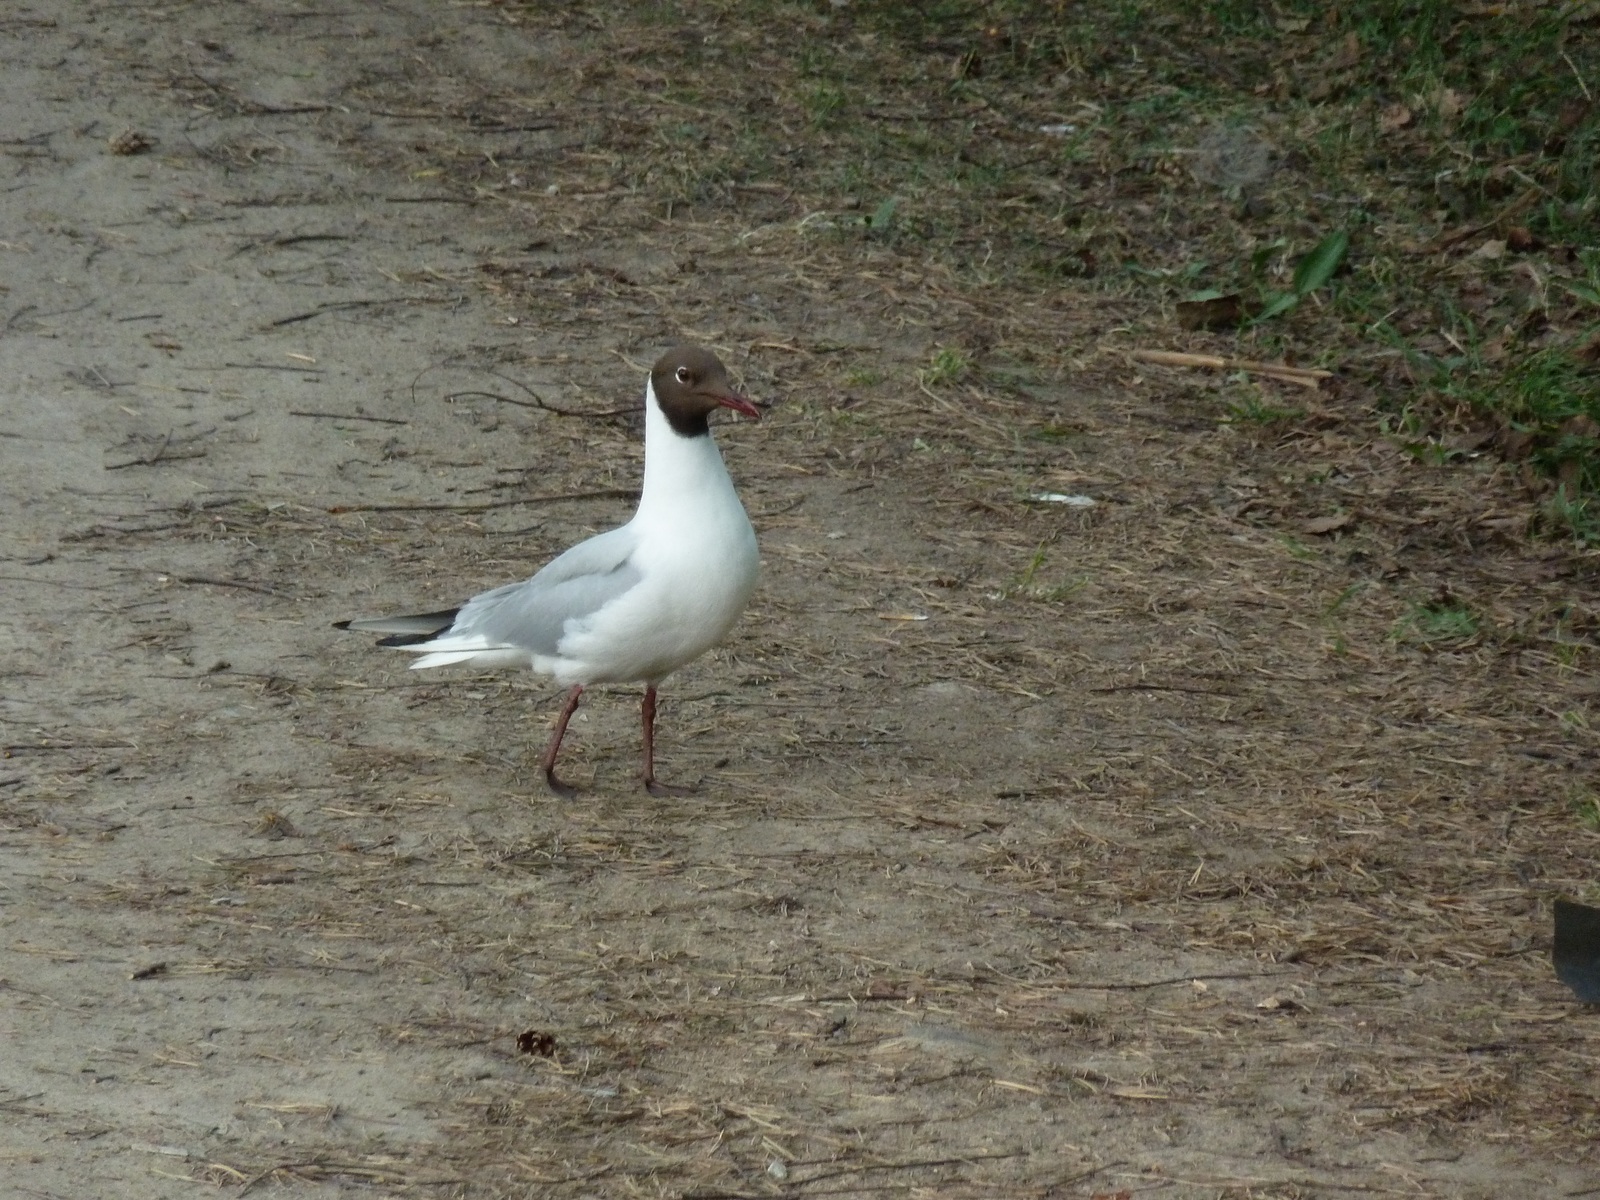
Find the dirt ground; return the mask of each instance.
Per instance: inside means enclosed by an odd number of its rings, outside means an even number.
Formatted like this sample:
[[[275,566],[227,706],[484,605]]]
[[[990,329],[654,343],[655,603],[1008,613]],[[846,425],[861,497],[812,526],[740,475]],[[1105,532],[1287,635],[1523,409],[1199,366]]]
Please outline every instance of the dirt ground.
[[[1600,835],[1593,826],[1595,555],[1520,536],[1532,501],[1495,461],[1430,469],[1381,438],[1361,398],[1326,385],[1291,429],[1220,420],[1211,379],[1133,363],[1127,315],[1066,289],[969,288],[901,249],[829,233],[817,199],[753,186],[716,209],[658,204],[617,172],[612,127],[682,119],[603,22],[415,0],[323,8],[260,0],[242,4],[23,4],[0,14],[0,317],[0,636],[0,1196],[350,1196],[1577,1196],[1600,1192],[1600,1020],[1554,981],[1548,959],[1550,899],[1595,897]],[[571,540],[626,519],[642,453],[632,418],[647,362],[681,337],[712,343],[771,416],[717,431],[763,542],[764,583],[730,643],[667,683],[659,732],[663,777],[704,782],[697,796],[655,801],[636,789],[637,693],[595,694],[568,738],[572,804],[545,794],[534,765],[558,692],[533,676],[417,673],[332,622],[409,605],[440,606],[529,572]],[[1009,386],[938,369],[942,347],[1048,346],[1058,365]],[[1473,628],[1436,629],[1441,596],[1471,603]],[[732,37],[723,25],[656,34]]]

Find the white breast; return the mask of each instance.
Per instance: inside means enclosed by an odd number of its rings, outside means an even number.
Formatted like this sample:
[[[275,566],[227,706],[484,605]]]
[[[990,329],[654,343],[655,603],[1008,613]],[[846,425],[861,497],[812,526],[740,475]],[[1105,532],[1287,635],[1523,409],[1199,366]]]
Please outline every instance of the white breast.
[[[639,539],[632,561],[641,572],[640,584],[584,621],[570,623],[557,660],[536,665],[553,672],[561,682],[656,682],[721,642],[747,604],[760,574],[756,536],[711,436],[679,436],[661,415],[652,390],[647,391],[646,466],[640,506],[629,526]]]

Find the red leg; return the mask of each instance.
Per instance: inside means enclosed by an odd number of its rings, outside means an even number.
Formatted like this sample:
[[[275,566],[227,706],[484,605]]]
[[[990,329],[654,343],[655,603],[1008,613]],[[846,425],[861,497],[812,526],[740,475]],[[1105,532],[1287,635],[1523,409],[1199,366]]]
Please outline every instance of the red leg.
[[[641,707],[643,730],[644,767],[643,780],[646,790],[653,796],[691,795],[691,789],[675,787],[661,783],[655,778],[653,756],[653,730],[656,708],[656,687],[647,683]]]
[[[565,799],[572,799],[576,794],[575,789],[561,782],[555,775],[555,762],[570,719],[578,707],[584,690],[582,684],[574,685],[570,691],[565,705],[557,720],[549,743],[541,761],[547,784],[552,792]]]

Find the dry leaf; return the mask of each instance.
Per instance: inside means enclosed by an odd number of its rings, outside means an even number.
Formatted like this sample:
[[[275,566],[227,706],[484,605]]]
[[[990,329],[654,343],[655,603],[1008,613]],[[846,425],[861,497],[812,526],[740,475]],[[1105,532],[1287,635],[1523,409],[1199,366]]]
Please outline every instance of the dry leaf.
[[[1303,1005],[1296,999],[1286,995],[1276,994],[1259,1001],[1256,1005],[1259,1010],[1291,1012],[1302,1009]]]
[[[1187,330],[1229,330],[1237,328],[1244,318],[1244,314],[1240,296],[1236,293],[1202,300],[1177,302],[1176,308],[1179,325]]]
[[[1382,131],[1388,133],[1397,131],[1408,127],[1414,122],[1414,115],[1409,107],[1403,104],[1397,103],[1381,111],[1379,118],[1379,126]]]
[[[1358,35],[1351,31],[1343,40],[1339,47],[1326,63],[1326,69],[1330,71],[1340,71],[1357,65],[1362,59],[1362,46]]]
[[[1600,438],[1600,424],[1587,415],[1580,414],[1570,418],[1563,423],[1560,430],[1564,437],[1593,441]]]
[[[1496,239],[1490,239],[1482,244],[1467,257],[1471,259],[1490,261],[1500,259],[1505,255],[1507,247],[1507,241]]]
[[[1345,527],[1353,522],[1354,516],[1348,512],[1311,519],[1303,523],[1301,527],[1304,533],[1315,535],[1324,535]]]
[[[1460,431],[1445,434],[1439,439],[1442,446],[1449,450],[1461,453],[1470,454],[1481,450],[1494,440],[1494,434],[1484,430]]]
[[[554,1057],[556,1049],[556,1040],[550,1032],[528,1029],[517,1036],[516,1043],[519,1052],[528,1056],[548,1058]]]
[[[1526,252],[1538,249],[1540,245],[1538,238],[1527,228],[1523,226],[1513,226],[1507,229],[1506,243],[1508,248],[1517,252]]]
[[[1557,131],[1562,134],[1569,133],[1578,127],[1587,117],[1593,106],[1593,100],[1580,101],[1573,98],[1564,103],[1558,113],[1556,124]]]
[[[154,138],[132,129],[126,129],[108,138],[108,148],[112,154],[122,156],[138,155],[149,150],[155,145]]]
[[[1502,455],[1509,461],[1518,461],[1526,459],[1531,455],[1536,443],[1535,436],[1530,432],[1507,426],[1498,434],[1498,441]]]
[[[289,819],[278,811],[269,811],[263,815],[254,830],[255,835],[278,839],[300,835]]]

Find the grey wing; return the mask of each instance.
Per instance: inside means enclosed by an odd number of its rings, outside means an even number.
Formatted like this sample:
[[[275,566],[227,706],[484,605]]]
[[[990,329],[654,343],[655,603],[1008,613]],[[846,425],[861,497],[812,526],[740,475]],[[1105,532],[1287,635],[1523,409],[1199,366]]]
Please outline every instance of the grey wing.
[[[456,638],[483,638],[488,644],[525,649],[540,655],[555,655],[569,620],[586,618],[637,585],[641,573],[631,560],[638,543],[637,534],[627,525],[596,536],[568,549],[528,580],[494,589],[471,599],[460,611],[448,633],[434,644],[440,648]]]

